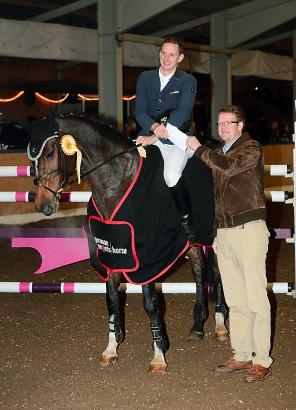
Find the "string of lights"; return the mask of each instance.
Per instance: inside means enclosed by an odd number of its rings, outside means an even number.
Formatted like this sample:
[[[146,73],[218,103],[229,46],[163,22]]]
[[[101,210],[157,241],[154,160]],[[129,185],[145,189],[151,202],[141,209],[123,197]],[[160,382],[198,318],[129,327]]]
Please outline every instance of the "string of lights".
[[[77,94],[78,98],[79,98],[84,101],[99,101],[100,99],[100,97],[98,96],[85,96],[79,93]]]
[[[38,92],[35,92],[35,96],[42,100],[42,101],[55,104],[58,104],[63,102],[69,97],[70,93],[66,93],[62,98],[55,100],[56,99],[51,99],[43,95]],[[21,97],[25,92],[20,90],[17,94],[9,98],[0,98],[0,103],[7,103],[15,101]],[[100,100],[100,96],[96,95],[85,95],[78,93],[77,96],[80,99],[84,101],[98,101]],[[123,96],[122,99],[124,101],[131,101],[135,99],[137,95],[133,95],[131,96]]]
[[[63,97],[60,99],[56,100],[50,99],[44,96],[37,92],[35,92],[35,96],[39,98],[43,101],[51,103],[55,103],[56,104],[64,102],[68,97],[69,95],[69,93],[68,93]]]
[[[132,96],[127,97],[129,96],[124,96],[123,95],[122,100],[126,101],[130,101],[135,99],[136,97],[136,95],[132,95]]]
[[[0,98],[0,102],[2,103],[6,103],[11,102],[16,100],[24,94],[24,91],[22,91],[18,92],[15,96],[8,98]]]

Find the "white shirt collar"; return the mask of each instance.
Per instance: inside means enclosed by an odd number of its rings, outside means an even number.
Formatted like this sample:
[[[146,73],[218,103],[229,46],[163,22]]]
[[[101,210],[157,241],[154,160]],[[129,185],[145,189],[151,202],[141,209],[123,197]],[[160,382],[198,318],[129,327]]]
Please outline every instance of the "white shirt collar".
[[[175,73],[176,70],[168,75],[166,76],[161,73],[160,69],[159,68],[159,73],[160,83],[161,87],[160,85],[160,91],[164,90],[163,89],[167,84],[172,77]]]

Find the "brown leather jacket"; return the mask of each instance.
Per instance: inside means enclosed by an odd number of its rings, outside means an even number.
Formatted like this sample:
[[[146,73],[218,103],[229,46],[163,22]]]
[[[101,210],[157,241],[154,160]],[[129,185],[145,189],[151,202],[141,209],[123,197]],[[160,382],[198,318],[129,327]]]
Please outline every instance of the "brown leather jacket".
[[[201,145],[194,154],[212,169],[214,180],[215,210],[215,228],[228,228],[240,225],[258,219],[266,219],[266,211],[264,197],[264,159],[262,146],[256,141],[251,139],[248,133],[243,133],[233,144],[226,154],[223,153],[222,146],[214,150]]]

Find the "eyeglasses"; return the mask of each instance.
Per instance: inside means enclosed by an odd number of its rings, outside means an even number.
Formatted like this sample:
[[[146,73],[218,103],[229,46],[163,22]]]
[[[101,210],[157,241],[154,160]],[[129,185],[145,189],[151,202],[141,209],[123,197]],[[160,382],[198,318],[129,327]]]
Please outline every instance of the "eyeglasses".
[[[222,122],[218,122],[216,125],[219,127],[224,126],[230,126],[232,124],[237,124],[240,122],[238,121],[226,121]]]

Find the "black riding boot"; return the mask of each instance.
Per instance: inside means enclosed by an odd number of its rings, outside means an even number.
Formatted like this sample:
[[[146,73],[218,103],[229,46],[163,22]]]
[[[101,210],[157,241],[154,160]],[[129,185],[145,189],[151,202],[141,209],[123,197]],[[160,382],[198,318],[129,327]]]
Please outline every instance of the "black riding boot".
[[[186,189],[182,180],[180,179],[176,185],[172,187],[170,187],[170,191],[172,195],[175,202],[182,226],[188,236],[188,238],[193,244],[195,241],[195,236],[190,216],[189,199]]]

